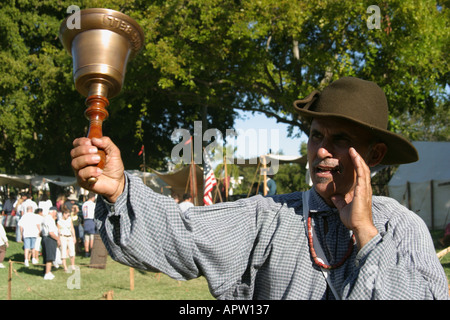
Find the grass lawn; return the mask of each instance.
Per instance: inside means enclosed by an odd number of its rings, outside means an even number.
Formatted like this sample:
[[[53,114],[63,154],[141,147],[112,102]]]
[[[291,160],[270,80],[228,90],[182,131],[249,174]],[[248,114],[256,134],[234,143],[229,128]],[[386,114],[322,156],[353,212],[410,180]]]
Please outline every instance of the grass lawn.
[[[209,300],[214,299],[209,292],[206,280],[202,278],[186,281],[180,281],[174,280],[163,274],[134,270],[134,290],[130,291],[130,268],[114,261],[108,256],[105,269],[89,268],[90,259],[83,256],[77,256],[75,262],[80,268],[78,273],[65,273],[61,266],[58,270],[53,268],[52,272],[56,277],[51,281],[43,279],[43,273],[42,256],[39,260],[40,265],[32,265],[25,267],[23,263],[24,259],[23,254],[22,244],[16,242],[13,233],[8,233],[9,245],[4,262],[5,268],[0,270],[0,300],[7,300],[8,274],[8,263],[10,259],[19,263],[13,263],[12,289],[11,294],[13,300],[102,300],[107,292],[113,290],[113,300]],[[79,282],[79,289],[75,288]],[[69,259],[66,260],[70,266]]]
[[[16,243],[14,233],[8,233],[9,245],[4,262],[5,268],[0,270],[0,300],[7,300],[8,276],[8,263],[10,259],[18,262],[13,264],[12,288],[11,292],[13,300],[103,300],[107,292],[112,291],[114,300],[207,300],[215,299],[210,295],[205,278],[200,278],[188,281],[176,281],[163,274],[134,270],[134,290],[130,290],[130,268],[114,261],[108,256],[105,269],[89,268],[90,258],[76,256],[76,265],[80,267],[79,272],[65,273],[62,267],[52,271],[55,276],[54,280],[48,281],[43,279],[43,265],[31,265],[27,268],[23,264],[23,251],[21,243]],[[446,254],[441,261],[450,283],[450,254]],[[442,236],[443,231],[433,231],[432,235],[438,253],[441,249],[437,244],[437,239]],[[38,261],[42,263],[42,256]],[[79,289],[76,288],[79,283]]]

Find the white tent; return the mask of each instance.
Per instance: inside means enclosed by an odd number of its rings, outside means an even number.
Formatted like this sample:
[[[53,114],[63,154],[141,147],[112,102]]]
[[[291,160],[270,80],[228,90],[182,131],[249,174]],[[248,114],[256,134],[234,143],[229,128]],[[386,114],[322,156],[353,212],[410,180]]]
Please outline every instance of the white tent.
[[[0,185],[8,185],[20,188],[26,188],[32,186],[36,188],[40,189],[47,183],[52,183],[64,187],[73,186],[77,184],[75,177],[62,176],[56,175],[18,175],[0,174]]]
[[[388,184],[389,192],[390,196],[415,212],[422,218],[430,229],[443,229],[450,220],[450,171],[448,167],[450,156],[450,142],[413,142],[419,154],[419,161],[409,164],[400,165],[398,169]]]

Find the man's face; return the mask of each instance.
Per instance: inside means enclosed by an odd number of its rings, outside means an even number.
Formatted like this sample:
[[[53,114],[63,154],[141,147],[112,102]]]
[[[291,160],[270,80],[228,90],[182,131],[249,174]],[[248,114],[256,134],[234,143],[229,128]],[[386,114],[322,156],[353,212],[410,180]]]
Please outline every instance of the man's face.
[[[370,136],[364,129],[348,121],[334,118],[317,118],[312,121],[310,134],[308,142],[308,159],[310,168],[311,178],[315,189],[328,204],[332,205],[331,196],[337,194],[345,195],[354,188],[355,184],[356,174],[352,160],[349,154],[349,148],[353,146],[363,159],[366,157],[370,148]]]

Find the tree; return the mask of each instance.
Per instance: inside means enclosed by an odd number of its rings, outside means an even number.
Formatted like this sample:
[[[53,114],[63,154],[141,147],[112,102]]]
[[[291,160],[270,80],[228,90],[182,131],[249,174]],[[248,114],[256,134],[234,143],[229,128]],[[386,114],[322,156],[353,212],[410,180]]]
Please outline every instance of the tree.
[[[448,110],[448,94],[444,91],[449,77],[447,54],[449,47],[447,5],[428,0],[385,1],[380,3],[380,29],[369,29],[367,23],[372,13],[366,13],[371,1],[343,2],[331,0],[302,1],[294,0],[225,1],[221,0],[181,0],[153,1],[98,0],[78,2],[80,8],[105,7],[121,11],[135,18],[143,28],[146,36],[145,48],[129,65],[122,94],[110,101],[110,116],[104,125],[104,134],[112,137],[121,149],[127,169],[138,167],[140,159],[137,155],[142,145],[146,146],[146,163],[153,168],[162,169],[174,145],[170,138],[173,130],[180,127],[192,130],[194,120],[203,120],[203,129],[216,128],[223,132],[232,127],[236,109],[261,112],[307,132],[308,125],[299,120],[293,110],[292,102],[342,76],[356,76],[377,82],[387,93],[391,112],[390,129],[414,137],[420,137],[424,129],[420,124],[411,131],[409,124],[416,119],[424,119],[427,135],[448,139],[448,131],[435,128],[445,128],[446,120],[438,114]],[[67,15],[66,10],[72,1],[9,1],[0,3],[0,166],[9,172],[25,173],[30,172],[71,174],[69,152],[73,138],[85,134],[87,123],[82,114],[84,107],[83,98],[75,91],[72,78],[71,59],[63,49],[57,37],[59,25]]]

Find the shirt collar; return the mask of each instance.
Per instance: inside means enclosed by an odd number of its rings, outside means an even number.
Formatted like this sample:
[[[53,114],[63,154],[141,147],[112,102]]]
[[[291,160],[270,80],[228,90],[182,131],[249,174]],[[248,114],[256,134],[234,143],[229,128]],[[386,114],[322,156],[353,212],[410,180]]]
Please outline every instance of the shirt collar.
[[[335,208],[330,207],[324,200],[317,192],[313,186],[310,193],[309,208],[311,212],[320,213],[324,215],[330,215],[334,214],[338,212],[339,211]]]

